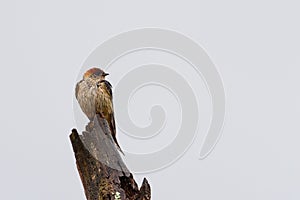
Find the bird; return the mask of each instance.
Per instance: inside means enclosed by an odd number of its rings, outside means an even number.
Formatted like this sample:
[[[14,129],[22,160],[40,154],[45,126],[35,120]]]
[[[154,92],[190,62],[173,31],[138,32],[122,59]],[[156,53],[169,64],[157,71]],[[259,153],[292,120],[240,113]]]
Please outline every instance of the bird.
[[[75,92],[75,96],[82,110],[88,118],[89,120],[93,120],[96,115],[98,115],[103,118],[107,120],[110,130],[112,137],[120,152],[124,154],[117,140],[116,135],[116,128],[114,114],[113,101],[112,86],[109,81],[105,80],[105,77],[109,74],[98,68],[91,68],[85,72],[82,79],[76,85]]]

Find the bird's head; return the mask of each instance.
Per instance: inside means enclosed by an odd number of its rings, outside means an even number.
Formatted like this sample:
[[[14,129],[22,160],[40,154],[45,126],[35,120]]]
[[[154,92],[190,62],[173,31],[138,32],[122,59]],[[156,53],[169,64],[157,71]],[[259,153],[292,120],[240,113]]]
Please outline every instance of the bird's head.
[[[97,68],[92,68],[88,70],[84,73],[83,78],[86,79],[88,78],[95,79],[105,80],[105,78],[108,74],[109,76],[109,74],[105,72],[101,69]]]

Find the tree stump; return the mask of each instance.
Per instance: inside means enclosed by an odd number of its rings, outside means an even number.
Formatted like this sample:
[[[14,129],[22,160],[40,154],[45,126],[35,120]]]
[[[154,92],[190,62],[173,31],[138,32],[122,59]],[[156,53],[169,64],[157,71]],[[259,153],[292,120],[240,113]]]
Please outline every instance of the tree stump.
[[[125,165],[113,141],[107,121],[97,115],[86,127],[86,131],[83,131],[82,135],[79,135],[76,129],[73,129],[70,138],[75,156],[77,168],[84,188],[87,200],[150,200],[151,196],[151,191],[150,186],[146,178],[144,178],[141,188],[139,189],[137,184],[133,178],[133,176]]]

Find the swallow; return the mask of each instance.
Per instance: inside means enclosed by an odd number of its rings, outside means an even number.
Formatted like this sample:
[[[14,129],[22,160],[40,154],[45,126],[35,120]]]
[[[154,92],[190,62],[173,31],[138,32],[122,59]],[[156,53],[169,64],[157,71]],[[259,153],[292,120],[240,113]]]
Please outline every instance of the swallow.
[[[96,114],[103,118],[107,120],[113,139],[119,150],[124,154],[119,145],[117,141],[116,134],[116,128],[114,116],[112,85],[104,78],[109,74],[98,68],[93,68],[86,71],[83,76],[82,80],[76,84],[75,92],[75,96],[82,110],[88,118],[88,119],[92,121],[96,115]]]

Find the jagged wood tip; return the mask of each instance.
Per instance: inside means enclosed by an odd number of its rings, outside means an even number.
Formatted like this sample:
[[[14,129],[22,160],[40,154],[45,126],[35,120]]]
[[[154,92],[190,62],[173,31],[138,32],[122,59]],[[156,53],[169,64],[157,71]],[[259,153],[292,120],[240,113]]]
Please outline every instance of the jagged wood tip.
[[[76,129],[72,129],[72,133],[70,134],[70,138],[75,156],[77,168],[82,182],[87,200],[150,200],[151,198],[151,188],[146,178],[144,178],[141,188],[139,189],[137,184],[134,179],[132,173],[128,170],[121,157],[113,141],[108,124],[106,120],[98,116],[86,126],[86,130],[80,136]]]

